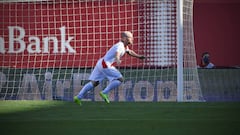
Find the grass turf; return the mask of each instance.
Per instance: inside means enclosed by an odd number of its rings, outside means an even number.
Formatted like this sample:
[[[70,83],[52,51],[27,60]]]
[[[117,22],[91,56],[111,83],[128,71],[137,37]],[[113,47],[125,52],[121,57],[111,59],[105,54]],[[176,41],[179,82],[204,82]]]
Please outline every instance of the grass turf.
[[[150,135],[154,134],[157,135],[228,135],[238,135],[240,132],[239,126],[240,126],[240,102],[229,102],[225,103],[221,102],[187,103],[165,102],[113,102],[109,104],[105,104],[104,102],[84,102],[82,108],[72,102],[52,101],[0,101],[0,131],[1,135],[36,135],[51,134],[62,135],[71,134],[86,135],[90,134],[95,135]]]

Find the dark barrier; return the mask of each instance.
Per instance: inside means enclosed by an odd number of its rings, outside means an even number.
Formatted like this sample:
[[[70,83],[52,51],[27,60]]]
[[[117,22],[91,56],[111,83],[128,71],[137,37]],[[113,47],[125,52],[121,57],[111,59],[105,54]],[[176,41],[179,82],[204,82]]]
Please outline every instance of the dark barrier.
[[[91,71],[91,69],[86,70],[82,69],[31,69],[23,69],[19,70],[13,69],[1,69],[0,76],[0,99],[3,100],[72,100],[74,94],[75,96],[87,81]],[[125,80],[119,88],[110,92],[110,101],[146,101],[150,102],[152,101],[156,102],[167,101],[176,101],[177,91],[176,80],[176,76],[174,76],[175,69],[150,69],[146,72],[140,70],[130,69],[120,70],[123,73]],[[201,86],[201,93],[205,101],[240,101],[240,69],[199,69],[199,78]],[[186,89],[184,91],[189,101],[197,99],[196,94],[199,91],[195,91],[196,86],[196,82],[192,81],[188,81],[184,84],[188,84]],[[85,100],[96,101],[102,101],[98,93],[109,83],[106,81],[85,96]],[[174,75],[171,77],[168,75]]]
[[[206,101],[240,101],[240,69],[199,69],[198,72],[201,85],[201,89],[204,97]]]

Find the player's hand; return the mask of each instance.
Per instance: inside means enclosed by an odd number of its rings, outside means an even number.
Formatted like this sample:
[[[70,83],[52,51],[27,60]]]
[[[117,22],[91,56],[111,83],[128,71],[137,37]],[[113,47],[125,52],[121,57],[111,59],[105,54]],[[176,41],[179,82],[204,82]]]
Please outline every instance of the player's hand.
[[[141,59],[142,59],[142,60],[146,58],[146,57],[142,55],[138,58]]]
[[[120,65],[121,64],[121,60],[117,59],[116,61],[117,65]]]

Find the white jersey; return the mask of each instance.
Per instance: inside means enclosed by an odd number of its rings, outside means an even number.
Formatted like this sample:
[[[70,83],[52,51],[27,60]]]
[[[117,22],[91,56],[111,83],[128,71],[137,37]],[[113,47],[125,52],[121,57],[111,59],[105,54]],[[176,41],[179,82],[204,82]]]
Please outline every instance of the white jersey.
[[[123,41],[122,43],[121,41],[117,43],[110,48],[103,58],[107,65],[112,65],[115,61],[116,63],[116,59],[115,55],[116,57],[116,52],[119,52],[120,53],[120,57],[121,57],[126,53],[124,52],[128,51],[128,48],[125,48],[124,43],[123,45]]]
[[[214,68],[215,65],[214,64],[210,62],[209,64],[204,67],[205,68]]]
[[[120,78],[122,78],[122,74],[113,66],[112,65],[115,61],[116,63],[116,52],[119,52],[121,57],[129,50],[127,46],[125,49],[124,43],[120,41],[111,47],[107,52],[104,57],[99,59],[96,65],[89,78],[89,80],[92,80],[102,82],[103,79],[106,78],[110,81]]]

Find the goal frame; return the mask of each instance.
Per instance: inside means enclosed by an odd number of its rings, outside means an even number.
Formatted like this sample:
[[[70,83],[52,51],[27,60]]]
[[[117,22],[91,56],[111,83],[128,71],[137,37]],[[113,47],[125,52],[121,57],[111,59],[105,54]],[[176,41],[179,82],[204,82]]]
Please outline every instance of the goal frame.
[[[178,102],[182,102],[183,100],[183,90],[184,86],[183,81],[183,0],[177,0],[177,100]]]

